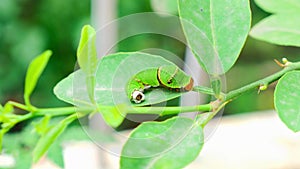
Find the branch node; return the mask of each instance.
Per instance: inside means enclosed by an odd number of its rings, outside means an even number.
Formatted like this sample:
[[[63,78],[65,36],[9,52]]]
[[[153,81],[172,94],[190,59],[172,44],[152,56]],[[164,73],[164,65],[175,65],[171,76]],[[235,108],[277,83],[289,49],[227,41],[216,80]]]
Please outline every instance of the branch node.
[[[219,109],[220,105],[222,102],[220,99],[217,99],[217,100],[210,102],[212,108],[212,112],[214,112]]]

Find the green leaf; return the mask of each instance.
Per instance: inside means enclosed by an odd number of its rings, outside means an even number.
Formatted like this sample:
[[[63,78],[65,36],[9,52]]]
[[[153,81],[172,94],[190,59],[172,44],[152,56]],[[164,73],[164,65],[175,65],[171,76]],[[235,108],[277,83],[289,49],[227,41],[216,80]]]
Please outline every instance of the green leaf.
[[[204,140],[203,139],[203,133],[202,128],[197,125],[195,125],[193,120],[186,118],[179,117],[175,117],[162,122],[147,122],[143,123],[132,132],[129,139],[125,144],[122,151],[120,165],[121,163],[121,169],[133,169],[131,168],[140,169],[148,168],[155,169],[169,168],[176,169],[180,169],[182,168],[194,160],[198,155],[202,148]]]
[[[81,70],[77,70],[69,75],[69,76],[60,81],[54,88],[54,93],[58,99],[74,105],[79,107],[88,106],[92,106],[87,91],[87,89],[85,81],[86,77],[85,73]]]
[[[80,68],[83,70],[86,75],[86,79],[85,80],[87,84],[87,88],[89,97],[92,102],[94,102],[94,95],[95,79],[95,75],[97,67],[98,61],[96,48],[95,44],[96,34],[95,29],[88,25],[85,25],[82,29],[80,42],[79,43],[77,51],[77,57]]]
[[[30,104],[29,98],[34,89],[41,74],[46,66],[49,59],[52,54],[52,51],[48,50],[43,53],[35,58],[30,64],[27,71],[25,82],[24,100],[27,105],[31,105]]]
[[[77,119],[77,114],[73,114],[52,127],[49,131],[40,138],[38,142],[33,151],[33,163],[38,162],[38,161],[45,153],[60,134],[65,130],[68,125],[76,119]]]
[[[51,118],[51,116],[47,116],[46,114],[46,116],[39,121],[40,122],[34,123],[33,124],[35,128],[35,130],[38,134],[42,135],[46,134],[49,128],[48,127],[49,122]]]
[[[299,29],[300,25],[298,17],[300,14],[299,10],[300,10],[300,0],[279,0],[275,1],[269,0],[255,0],[255,3],[260,7],[266,11],[274,14],[264,19],[254,26],[249,34],[254,38],[274,44],[288,46],[295,46],[300,47],[300,38],[298,38],[300,35]]]
[[[232,0],[228,1],[220,0],[179,0],[179,13],[184,32],[187,38],[187,40],[200,65],[210,74],[222,74],[228,71],[233,65],[237,59],[246,40],[246,38],[250,29],[251,21],[251,14],[249,0]]]
[[[111,111],[109,109],[104,109],[105,112],[99,112],[104,115],[104,119],[108,120],[107,123],[114,126],[120,122],[124,118],[125,114],[118,109],[113,108],[124,104],[126,105],[141,106],[159,103],[176,98],[182,95],[185,92],[173,92],[167,89],[159,88],[154,89],[145,93],[146,100],[140,104],[131,103],[127,95],[126,89],[127,83],[137,72],[151,68],[157,68],[163,65],[175,65],[172,63],[159,56],[136,52],[131,52],[127,53],[118,53],[106,56],[101,59],[97,67],[95,91],[95,101],[100,106],[112,106]],[[86,76],[82,70],[78,70],[67,77],[57,84],[54,90],[55,95],[61,100],[77,106],[91,106],[87,93],[86,84],[84,80]],[[111,112],[115,115],[108,115]]]
[[[0,112],[2,113],[4,109],[2,105],[0,103]]]
[[[94,29],[90,25],[86,25],[82,28],[81,35],[81,36],[77,51],[77,57],[80,68],[88,75],[86,76],[94,75],[96,71],[97,67],[97,61],[98,61],[95,43],[96,33]]]
[[[274,44],[288,46],[300,46],[300,34],[299,30],[300,26],[299,19],[300,11],[299,13],[291,15],[278,14],[274,15],[271,16],[264,19],[253,27],[250,33],[250,35],[254,38]]]
[[[3,109],[3,113],[6,114],[15,112],[14,111],[14,109],[13,104],[12,106],[9,102],[5,104]]]
[[[101,113],[103,118],[109,126],[116,128],[117,127],[122,123],[126,115],[126,105],[121,105],[123,104],[119,105],[104,108],[104,109],[99,106],[99,110]]]
[[[300,106],[299,102],[300,98],[300,71],[294,71],[286,73],[280,80],[279,80],[274,93],[274,100],[275,108],[278,113],[281,120],[286,124],[288,128],[295,132],[296,132],[300,131]]]
[[[266,11],[270,13],[284,13],[288,14],[299,13],[300,7],[300,1],[298,0],[275,0],[277,1],[271,0],[255,0],[255,3],[261,8]]]

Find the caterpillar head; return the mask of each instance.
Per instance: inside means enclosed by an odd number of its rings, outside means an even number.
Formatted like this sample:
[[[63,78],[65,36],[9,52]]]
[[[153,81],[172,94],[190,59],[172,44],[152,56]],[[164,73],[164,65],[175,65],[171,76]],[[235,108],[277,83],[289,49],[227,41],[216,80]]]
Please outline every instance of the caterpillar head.
[[[145,101],[145,95],[140,91],[136,90],[132,93],[131,97],[132,95],[132,101],[134,101],[136,103],[141,103],[144,99]]]

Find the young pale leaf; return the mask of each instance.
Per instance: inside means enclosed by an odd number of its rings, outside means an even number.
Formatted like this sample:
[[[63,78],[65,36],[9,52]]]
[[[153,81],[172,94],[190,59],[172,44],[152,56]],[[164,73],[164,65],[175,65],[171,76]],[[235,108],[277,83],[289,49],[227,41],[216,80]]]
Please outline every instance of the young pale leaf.
[[[279,80],[274,93],[274,100],[275,108],[278,113],[281,120],[286,124],[288,128],[295,132],[296,132],[300,131],[300,106],[299,102],[300,98],[300,71],[293,71],[286,74]]]
[[[299,13],[300,7],[300,1],[298,0],[275,0],[277,1],[271,0],[255,0],[255,3],[261,8],[266,11],[270,13],[282,13],[291,14],[287,16],[289,16],[294,14]]]
[[[0,103],[0,112],[2,113],[4,108],[3,107]]]
[[[232,0],[228,1],[220,0],[179,0],[179,13],[184,32],[187,38],[187,40],[200,65],[210,74],[222,74],[228,71],[233,65],[237,59],[245,42],[249,32],[251,23],[251,14],[249,0]]]
[[[3,113],[5,114],[12,113],[14,112],[14,108],[13,105],[8,102],[8,103],[5,104],[3,109]]]
[[[257,24],[253,27],[250,33],[250,35],[254,38],[278,45],[293,46],[300,46],[300,34],[299,30],[300,26],[299,18],[300,12],[297,13],[289,15],[285,14],[277,14],[266,18]]]
[[[38,162],[38,161],[45,153],[60,134],[65,130],[67,126],[77,118],[77,115],[75,114],[72,115],[63,120],[59,123],[48,130],[48,132],[43,135],[39,140],[33,151],[33,163]]]
[[[35,87],[40,76],[47,64],[49,59],[52,54],[52,51],[48,50],[46,51],[34,59],[30,64],[28,68],[26,76],[25,83],[24,99],[26,104],[30,104],[29,98]]]
[[[131,168],[140,169],[148,168],[155,169],[169,168],[176,169],[180,169],[182,168],[194,160],[198,155],[202,148],[204,140],[203,139],[203,133],[202,128],[197,125],[195,125],[193,120],[186,118],[179,117],[175,117],[162,122],[147,122],[143,123],[138,127],[131,133],[130,137],[125,144],[122,151],[120,165],[121,163],[121,169],[133,169]]]
[[[34,123],[35,130],[39,135],[43,135],[47,133],[45,132],[47,132],[49,128],[48,127],[49,122],[51,118],[51,116],[46,116],[39,121],[40,122]]]
[[[77,57],[80,68],[83,70],[86,75],[86,77],[85,81],[87,85],[88,94],[91,101],[94,102],[94,95],[95,79],[95,75],[97,67],[98,61],[96,48],[95,43],[96,33],[94,29],[89,25],[85,25],[82,29],[81,36],[77,51]]]
[[[77,51],[77,57],[80,68],[89,76],[92,75],[94,75],[96,71],[98,58],[97,57],[95,42],[96,34],[95,30],[90,25],[86,25],[82,28],[81,35],[81,36]]]

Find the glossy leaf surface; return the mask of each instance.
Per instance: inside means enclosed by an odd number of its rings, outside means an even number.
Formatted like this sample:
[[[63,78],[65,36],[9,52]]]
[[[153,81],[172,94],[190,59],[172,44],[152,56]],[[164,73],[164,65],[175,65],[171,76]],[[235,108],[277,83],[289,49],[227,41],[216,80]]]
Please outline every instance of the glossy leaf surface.
[[[142,169],[146,168],[157,169],[167,168],[178,169],[182,168],[188,164],[196,158],[201,150],[204,142],[202,128],[197,125],[195,125],[193,120],[191,119],[179,117],[175,117],[162,122],[146,122],[142,124],[138,127],[131,133],[130,137],[123,147],[121,161],[121,169]]]
[[[293,71],[284,75],[279,81],[276,87],[274,95],[274,102],[276,110],[278,113],[280,118],[287,126],[289,128],[295,132],[296,132],[300,131],[300,106],[299,102],[300,98],[300,71]]]
[[[184,31],[189,44],[198,61],[205,70],[210,74],[222,74],[228,71],[233,65],[237,59],[246,40],[246,38],[250,29],[251,17],[250,6],[248,0],[232,0],[228,1],[220,0],[179,0],[179,13]]]
[[[253,27],[250,33],[251,36],[259,40],[265,41],[274,44],[288,46],[295,46],[300,47],[300,37],[299,39],[300,34],[299,30],[300,26],[299,20],[300,10],[300,1],[296,0],[279,0],[275,1],[269,0],[255,0],[256,4],[263,9],[268,12],[274,14],[266,18],[261,21]]]

